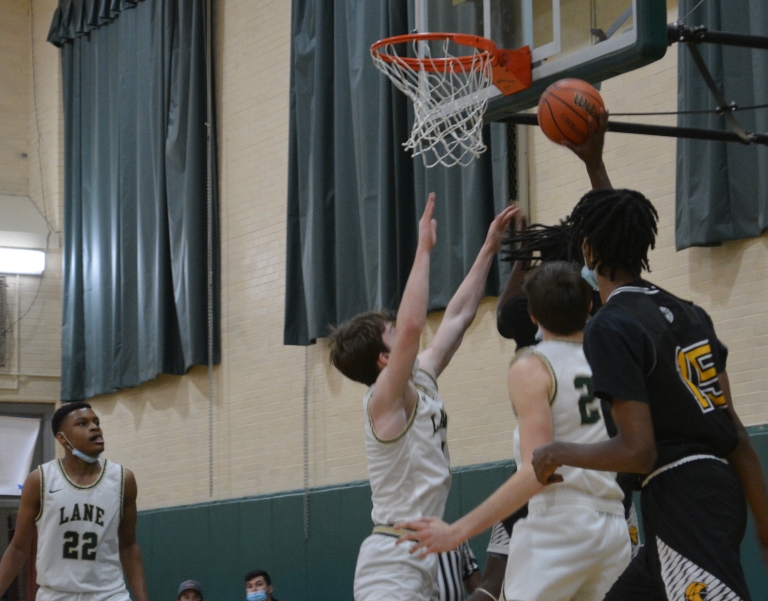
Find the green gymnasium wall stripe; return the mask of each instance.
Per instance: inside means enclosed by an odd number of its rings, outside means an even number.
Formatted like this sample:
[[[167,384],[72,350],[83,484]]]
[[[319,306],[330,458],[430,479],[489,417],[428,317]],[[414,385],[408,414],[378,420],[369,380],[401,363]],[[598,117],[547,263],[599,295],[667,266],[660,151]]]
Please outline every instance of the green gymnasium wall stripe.
[[[354,570],[359,545],[372,529],[370,490],[367,480],[335,486],[318,487],[310,491],[310,538],[304,541],[303,491],[297,491],[139,512],[138,531],[151,599],[175,599],[176,588],[184,579],[196,579],[202,584],[206,601],[231,601],[244,598],[243,575],[251,569],[266,569],[273,578],[276,597],[281,601],[351,601]],[[515,470],[512,460],[455,468],[453,482],[446,509],[446,519],[451,521],[475,507]],[[768,590],[768,575],[762,566],[751,520],[742,549],[744,566],[754,599],[758,592]],[[768,425],[748,428],[764,467],[768,469],[768,429]],[[481,565],[485,562],[488,533],[471,540],[471,545]]]

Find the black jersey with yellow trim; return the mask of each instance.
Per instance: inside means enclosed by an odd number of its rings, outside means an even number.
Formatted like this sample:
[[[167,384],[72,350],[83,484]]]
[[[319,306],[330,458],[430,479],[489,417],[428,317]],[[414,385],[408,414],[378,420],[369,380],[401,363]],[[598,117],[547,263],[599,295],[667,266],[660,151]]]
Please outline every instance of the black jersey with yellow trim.
[[[726,401],[717,376],[726,368],[727,348],[717,339],[711,319],[703,309],[645,281],[617,288],[602,308],[587,325],[585,332],[584,351],[592,368],[595,394],[603,400],[620,399],[647,402],[650,406],[658,454],[657,468],[689,455],[707,453],[723,457],[734,449],[738,441],[735,425],[726,411]]]

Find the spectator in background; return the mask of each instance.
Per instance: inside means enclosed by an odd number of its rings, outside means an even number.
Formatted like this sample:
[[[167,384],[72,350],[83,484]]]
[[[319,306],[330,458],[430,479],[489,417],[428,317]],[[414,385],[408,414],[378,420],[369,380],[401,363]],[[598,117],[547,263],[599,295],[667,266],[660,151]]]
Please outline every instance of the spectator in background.
[[[181,583],[179,586],[177,594],[177,601],[203,601],[203,594],[202,589],[199,583],[193,580],[188,580]]]
[[[269,574],[263,570],[254,570],[245,575],[246,596],[247,601],[278,601],[272,596],[273,588]]]

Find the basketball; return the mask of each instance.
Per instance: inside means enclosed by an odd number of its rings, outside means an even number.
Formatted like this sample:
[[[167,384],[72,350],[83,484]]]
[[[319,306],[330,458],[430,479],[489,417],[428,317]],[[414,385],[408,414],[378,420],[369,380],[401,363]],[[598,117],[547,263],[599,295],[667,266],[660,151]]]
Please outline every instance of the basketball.
[[[686,601],[707,601],[707,584],[700,582],[692,582],[686,589],[685,593],[685,597]]]
[[[566,141],[579,145],[585,142],[589,135],[588,119],[590,115],[597,121],[599,114],[599,110],[605,106],[598,91],[592,86],[584,81],[576,79],[562,79],[549,86],[542,95],[539,102],[537,116],[539,124],[544,134],[555,143],[562,144]]]

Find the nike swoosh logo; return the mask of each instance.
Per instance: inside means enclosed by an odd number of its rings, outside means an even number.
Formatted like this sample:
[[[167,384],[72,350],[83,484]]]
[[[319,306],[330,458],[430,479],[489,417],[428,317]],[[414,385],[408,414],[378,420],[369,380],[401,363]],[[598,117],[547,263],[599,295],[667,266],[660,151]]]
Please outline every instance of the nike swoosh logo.
[[[53,494],[61,490],[63,489],[59,489],[53,490],[49,489],[49,494]]]

